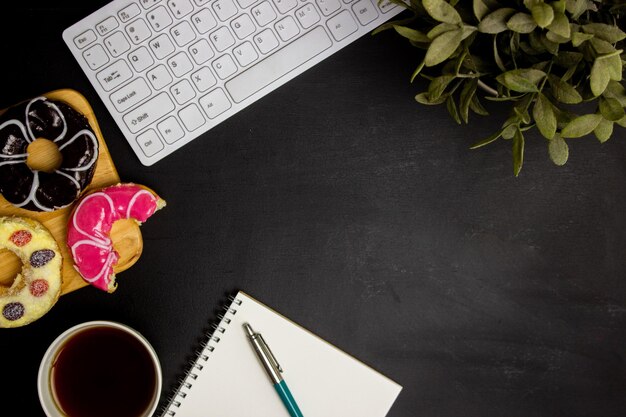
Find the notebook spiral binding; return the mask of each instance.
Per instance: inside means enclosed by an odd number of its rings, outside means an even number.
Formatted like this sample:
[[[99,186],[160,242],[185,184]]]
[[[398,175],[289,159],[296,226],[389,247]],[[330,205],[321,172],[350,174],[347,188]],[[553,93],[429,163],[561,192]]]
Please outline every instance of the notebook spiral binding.
[[[169,396],[164,406],[159,414],[162,417],[175,417],[177,408],[179,408],[191,389],[193,388],[194,382],[198,377],[198,372],[202,370],[204,366],[203,363],[207,362],[219,343],[220,339],[220,335],[225,333],[229,324],[231,323],[231,317],[237,313],[237,308],[242,304],[242,300],[232,296],[228,296],[230,303],[222,307],[224,312],[217,315],[218,322],[210,322],[213,331],[209,334],[207,339],[196,352],[196,359],[189,362],[189,364],[185,372],[185,376],[179,380],[179,385],[173,395]]]

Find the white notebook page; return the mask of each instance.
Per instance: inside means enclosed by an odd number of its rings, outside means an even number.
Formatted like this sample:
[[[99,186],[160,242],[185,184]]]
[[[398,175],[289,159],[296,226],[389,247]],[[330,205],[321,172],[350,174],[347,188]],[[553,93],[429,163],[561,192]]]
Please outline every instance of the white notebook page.
[[[261,333],[284,371],[283,376],[302,412],[304,417],[384,417],[387,413],[401,390],[401,386],[337,348],[280,315],[244,293],[240,291],[220,325],[224,332],[216,331],[214,336],[219,338],[219,342],[212,340],[209,344],[214,350],[205,349],[197,363],[202,366],[201,370],[194,368],[185,380],[191,387],[183,387],[174,400],[181,403],[178,407],[171,405],[168,410],[177,417],[290,417],[256,356],[241,324],[248,322],[256,332]],[[202,355],[209,356],[203,360]]]

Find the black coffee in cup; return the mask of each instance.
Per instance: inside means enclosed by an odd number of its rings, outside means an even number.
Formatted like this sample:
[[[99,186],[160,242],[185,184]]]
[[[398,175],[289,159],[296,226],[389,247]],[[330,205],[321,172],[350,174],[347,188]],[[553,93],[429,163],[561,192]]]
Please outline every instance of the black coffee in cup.
[[[83,329],[69,337],[60,348],[52,364],[50,375],[50,385],[54,401],[60,410],[69,417],[144,417],[157,400],[159,379],[155,362],[146,346],[134,335],[118,327],[96,326]]]

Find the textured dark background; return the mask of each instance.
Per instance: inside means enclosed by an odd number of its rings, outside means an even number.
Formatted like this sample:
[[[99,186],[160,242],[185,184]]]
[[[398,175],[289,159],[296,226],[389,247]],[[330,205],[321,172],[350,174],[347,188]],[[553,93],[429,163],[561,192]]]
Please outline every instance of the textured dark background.
[[[174,387],[204,329],[228,294],[241,288],[405,386],[388,417],[437,416],[624,416],[626,410],[626,135],[623,129],[602,146],[593,137],[570,141],[571,157],[565,168],[550,163],[544,140],[532,134],[527,140],[525,167],[519,179],[512,176],[510,143],[502,141],[474,152],[467,146],[495,130],[506,114],[492,105],[493,117],[473,120],[469,128],[454,125],[443,107],[419,107],[412,98],[423,84],[409,85],[408,79],[419,59],[413,49],[392,33],[364,37],[152,167],[142,167],[61,39],[62,30],[107,2],[103,0],[75,4],[69,1],[14,1],[6,3],[0,16],[0,108],[54,89],[72,87],[85,95],[93,107],[122,179],[154,187],[169,204],[142,227],[146,248],[138,264],[119,276],[119,289],[112,296],[88,287],[62,298],[49,314],[25,328],[0,331],[0,415],[41,416],[35,384],[39,362],[49,343],[66,328],[89,319],[117,320],[137,328],[154,344],[163,364],[165,396]]]

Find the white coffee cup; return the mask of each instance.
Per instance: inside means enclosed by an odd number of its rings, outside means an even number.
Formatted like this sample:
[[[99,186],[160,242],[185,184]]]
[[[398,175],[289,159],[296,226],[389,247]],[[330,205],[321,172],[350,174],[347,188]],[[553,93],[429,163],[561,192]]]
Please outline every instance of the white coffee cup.
[[[138,332],[130,327],[120,323],[109,321],[92,321],[79,324],[70,328],[57,337],[49,347],[44,355],[39,368],[37,385],[40,402],[45,414],[49,417],[68,417],[56,403],[52,390],[52,369],[57,356],[66,342],[80,332],[90,328],[110,327],[122,330],[131,335],[144,346],[152,361],[156,374],[156,392],[145,414],[146,417],[151,416],[157,408],[162,387],[162,374],[161,367],[156,352],[147,340]]]

